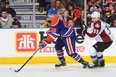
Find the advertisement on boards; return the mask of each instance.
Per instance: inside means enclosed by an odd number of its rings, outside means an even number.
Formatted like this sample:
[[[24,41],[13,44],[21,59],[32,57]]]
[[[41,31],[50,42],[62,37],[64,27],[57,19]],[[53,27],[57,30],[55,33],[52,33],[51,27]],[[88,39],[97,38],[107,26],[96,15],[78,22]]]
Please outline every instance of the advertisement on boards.
[[[35,52],[37,50],[39,42],[40,41],[46,37],[47,36],[46,31],[49,29],[45,28],[47,29],[25,29],[27,30],[23,29],[1,29],[0,32],[0,56],[8,56],[6,57],[15,56],[29,56]],[[83,36],[84,35],[79,35],[77,36],[76,45],[76,52],[77,52],[83,56],[89,56],[89,51],[88,51],[91,46],[97,42],[93,39],[89,39]],[[55,41],[49,44],[44,48],[38,51],[39,52],[35,55],[38,56],[56,56],[56,52],[54,47],[55,45]],[[116,53],[114,49],[116,46],[116,40],[114,40],[113,44],[106,50],[104,52],[105,55],[109,55],[114,56],[116,55]],[[116,34],[115,28],[111,28],[112,33],[114,34],[114,38],[116,37],[115,32]],[[67,54],[65,50],[65,48],[63,48],[63,49],[65,53],[64,55],[68,55]]]

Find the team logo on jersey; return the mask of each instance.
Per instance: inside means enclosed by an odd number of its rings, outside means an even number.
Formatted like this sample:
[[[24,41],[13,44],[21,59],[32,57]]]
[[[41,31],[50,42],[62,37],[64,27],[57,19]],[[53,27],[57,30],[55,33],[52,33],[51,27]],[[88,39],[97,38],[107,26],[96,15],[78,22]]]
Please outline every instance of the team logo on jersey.
[[[100,28],[100,25],[98,24],[95,25],[96,28]]]
[[[32,32],[28,33],[16,33],[16,50],[19,52],[29,52],[36,51],[37,47],[37,39],[36,41],[37,37],[37,34],[35,32]]]
[[[53,32],[56,32],[57,29],[55,28],[51,28],[52,33]]]

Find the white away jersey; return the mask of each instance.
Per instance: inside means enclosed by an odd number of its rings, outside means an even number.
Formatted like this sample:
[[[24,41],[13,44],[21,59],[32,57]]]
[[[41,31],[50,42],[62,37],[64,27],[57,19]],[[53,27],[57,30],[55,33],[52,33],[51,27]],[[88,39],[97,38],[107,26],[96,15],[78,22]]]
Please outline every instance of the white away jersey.
[[[88,38],[95,38],[97,42],[106,42],[113,41],[113,35],[112,35],[110,30],[109,29],[109,24],[106,23],[100,20],[99,21],[94,24],[95,23],[91,23],[91,25],[88,29],[87,27],[87,32],[84,33],[88,36],[90,37]]]

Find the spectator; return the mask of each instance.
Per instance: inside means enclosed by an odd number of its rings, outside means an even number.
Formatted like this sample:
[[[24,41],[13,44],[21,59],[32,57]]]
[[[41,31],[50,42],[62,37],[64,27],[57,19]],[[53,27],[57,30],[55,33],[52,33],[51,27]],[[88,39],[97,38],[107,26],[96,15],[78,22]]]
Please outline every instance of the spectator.
[[[62,5],[66,8],[68,3],[72,0],[62,0]]]
[[[116,21],[116,14],[115,14],[111,15],[111,16],[107,18],[106,22],[109,24],[110,24],[111,28],[114,24],[115,19]]]
[[[88,16],[89,13],[89,5],[86,5],[86,12]]]
[[[75,27],[74,22],[72,18],[70,18],[66,21],[68,21],[68,25],[71,26]]]
[[[116,27],[116,18],[113,22],[113,27]]]
[[[62,15],[62,20],[65,27],[68,28],[68,23],[67,18],[68,20],[69,16],[68,10],[65,10]]]
[[[9,2],[5,2],[5,6],[4,9],[6,9],[7,13],[12,14],[10,15],[14,18],[12,19],[16,19],[16,11],[12,8],[10,7],[10,3]]]
[[[39,12],[43,12],[45,9],[45,11],[48,10],[49,7],[48,7],[50,3],[50,0],[37,0],[37,1],[39,4],[39,10],[38,8]]]
[[[64,10],[62,16],[62,17],[66,22],[69,17],[69,14],[68,10]]]
[[[62,4],[61,0],[56,0],[55,3],[55,7],[57,11],[57,14],[62,15],[64,10],[65,10],[64,6]]]
[[[73,16],[74,12],[74,7],[73,3],[69,3],[67,9],[69,12],[69,16],[70,18],[74,18],[74,14]]]
[[[83,8],[84,6],[83,0],[72,0],[69,2],[73,3],[74,7],[79,7]]]
[[[111,0],[105,0],[105,3],[109,3],[113,1]]]
[[[80,19],[81,14],[80,9],[79,7],[74,7],[73,3],[69,3],[68,5],[69,17],[72,18],[73,18],[75,27],[79,26],[78,25],[78,22],[77,24],[79,17]],[[78,6],[78,5],[77,4],[77,6]]]
[[[115,0],[114,7],[114,13],[116,13],[116,2]]]
[[[55,7],[55,0],[50,0],[51,6],[51,7]]]
[[[51,21],[50,20],[48,17],[48,16],[45,17],[45,21],[41,26],[41,28],[49,28],[50,26]]]
[[[9,28],[21,28],[21,23],[16,19],[12,22],[12,26]]]
[[[0,18],[0,27],[3,28],[10,28],[11,25],[12,27],[13,18],[11,17],[12,16],[8,14],[6,10],[3,9],[1,15],[3,16],[1,17]]]
[[[84,22],[84,10],[81,11],[81,15],[78,19],[77,17],[77,21],[74,23],[76,24],[75,27],[79,27],[83,28]]]
[[[74,19],[75,22],[76,20],[76,19],[80,17],[81,13],[80,14],[80,9],[79,8],[75,8],[73,4],[74,3],[69,3],[68,5],[69,17]]]
[[[116,4],[116,0],[112,0],[112,4],[115,5]]]
[[[39,4],[39,10],[38,8],[39,12],[43,12],[44,10],[45,4],[45,0],[37,0],[37,1]]]
[[[95,2],[97,2],[97,0],[90,0],[90,2],[88,2],[89,10],[90,15],[92,12],[97,11],[101,13],[102,11],[102,10],[99,4]]]
[[[50,0],[49,4],[47,1],[46,7],[46,11],[47,11],[52,7],[56,8],[55,7],[55,0]]]
[[[0,0],[0,13],[1,11],[4,6],[3,2],[4,1]]]
[[[105,17],[108,18],[109,16],[114,14],[114,8],[112,3],[107,3],[109,4],[106,4],[104,9],[105,11]]]
[[[102,14],[103,12],[103,0],[96,0],[96,4],[100,6],[102,10]]]

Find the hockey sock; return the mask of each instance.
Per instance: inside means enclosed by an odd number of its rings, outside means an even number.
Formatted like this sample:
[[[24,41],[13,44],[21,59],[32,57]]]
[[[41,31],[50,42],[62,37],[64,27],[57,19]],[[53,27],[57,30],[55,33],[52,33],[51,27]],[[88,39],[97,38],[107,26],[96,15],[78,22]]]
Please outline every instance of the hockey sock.
[[[82,58],[79,54],[75,53],[71,55],[70,55],[73,59],[80,63],[84,60]]]
[[[57,53],[57,55],[60,61],[64,61],[64,54],[63,50],[58,50]]]
[[[104,67],[105,65],[105,59],[104,61],[102,52],[97,52],[98,61],[99,65],[99,67]]]
[[[90,56],[93,62],[97,61],[98,60],[97,53],[97,52],[94,47],[92,47],[89,49],[90,55]]]
[[[102,61],[103,60],[103,56],[102,52],[97,52],[98,61]]]
[[[95,56],[90,56],[93,62],[96,62],[98,60],[97,55],[93,55]]]

